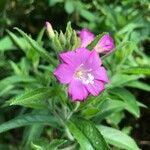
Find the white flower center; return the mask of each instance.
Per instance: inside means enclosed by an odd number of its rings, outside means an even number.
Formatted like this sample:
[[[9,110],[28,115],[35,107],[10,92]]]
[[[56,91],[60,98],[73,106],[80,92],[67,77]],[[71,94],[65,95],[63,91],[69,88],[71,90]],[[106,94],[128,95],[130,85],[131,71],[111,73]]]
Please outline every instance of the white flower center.
[[[94,76],[88,71],[90,70],[85,70],[81,69],[77,71],[76,70],[75,77],[75,78],[81,80],[83,84],[94,84]]]

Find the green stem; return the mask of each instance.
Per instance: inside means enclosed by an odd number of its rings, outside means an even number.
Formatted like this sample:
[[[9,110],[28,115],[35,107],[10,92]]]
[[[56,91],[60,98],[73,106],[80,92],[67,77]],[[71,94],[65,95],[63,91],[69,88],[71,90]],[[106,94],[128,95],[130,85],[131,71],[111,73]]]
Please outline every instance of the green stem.
[[[69,120],[73,114],[75,112],[76,112],[80,105],[80,102],[76,102],[75,107],[69,114],[66,119]]]

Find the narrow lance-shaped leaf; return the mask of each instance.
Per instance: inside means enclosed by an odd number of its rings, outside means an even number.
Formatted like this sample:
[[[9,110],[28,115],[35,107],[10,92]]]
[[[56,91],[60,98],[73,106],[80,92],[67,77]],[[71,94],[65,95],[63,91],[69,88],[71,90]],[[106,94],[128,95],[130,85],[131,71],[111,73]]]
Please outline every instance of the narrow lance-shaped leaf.
[[[0,81],[0,96],[7,92],[9,88],[7,87],[11,87],[12,88],[15,84],[20,83],[34,83],[36,80],[34,78],[26,76],[22,76],[15,75],[8,77],[3,79],[3,80]]]
[[[17,48],[15,46],[10,38],[11,37],[6,36],[1,39],[0,40],[0,52],[8,51],[9,50],[13,50]]]
[[[42,28],[37,37],[37,40],[35,40],[39,43],[42,43],[42,39],[45,31],[45,28]]]
[[[139,89],[144,90],[150,92],[150,85],[143,82],[137,81],[133,81],[131,82],[130,82],[126,84],[125,85],[125,86]]]
[[[92,122],[89,121],[84,119],[73,119],[67,122],[67,126],[80,145],[81,149],[84,150],[109,150],[109,149],[102,135],[101,134]]]
[[[136,117],[139,117],[140,116],[140,112],[137,101],[136,100],[134,96],[134,95],[124,88],[113,88],[115,89],[111,89],[110,92],[114,94],[115,95],[116,95],[120,98],[125,102],[125,106],[126,110],[127,110]]]
[[[7,102],[8,103],[11,105],[19,105],[27,107],[36,108],[46,108],[46,104],[44,100],[46,100],[50,98],[52,93],[52,90],[49,88],[40,88],[38,89],[37,89],[27,92],[22,95],[15,98]]]
[[[43,59],[44,59],[51,64],[55,66],[56,66],[56,62],[44,48],[39,45],[39,43],[38,43],[34,40],[21,30],[19,28],[15,28],[26,40],[36,51],[37,49],[37,51]]]
[[[100,125],[102,126],[97,126],[97,127],[108,143],[117,147],[120,148],[128,150],[140,150],[133,139],[124,133],[116,129],[109,127],[104,126]]]
[[[150,75],[150,67],[146,66],[142,67],[130,67],[123,70],[122,71],[122,72],[130,74],[141,74]]]
[[[39,138],[41,135],[43,131],[44,127],[44,125],[40,124],[36,124],[29,126],[25,128],[23,135],[23,141],[22,139],[23,143],[22,141],[23,145],[28,145],[32,142],[30,141],[34,141],[34,140]]]
[[[97,113],[93,119],[96,121],[100,121],[99,122],[108,116],[116,112],[118,112],[124,109],[125,109],[125,103],[123,101],[117,100],[115,100],[107,99],[103,101],[98,108],[99,109],[99,113]]]
[[[111,78],[111,82],[105,86],[108,88],[120,87],[121,86],[132,81],[134,81],[144,76],[136,75],[131,75],[121,74],[117,74],[115,75]]]
[[[56,120],[53,116],[47,115],[42,115],[30,114],[28,115],[23,115],[13,119],[1,124],[0,127],[0,133],[13,129],[20,127],[26,126],[29,125],[38,124],[42,124],[49,125],[53,127],[57,127],[57,125],[58,125]]]
[[[25,51],[26,50],[28,46],[27,47],[27,43],[25,43],[25,41],[22,37],[22,39],[18,37],[12,32],[8,30],[6,30],[9,35],[14,42],[21,50]]]
[[[59,149],[60,146],[67,142],[67,140],[61,139],[53,139],[50,143],[50,144],[46,146],[46,149],[48,150],[52,149],[50,150],[55,150]]]

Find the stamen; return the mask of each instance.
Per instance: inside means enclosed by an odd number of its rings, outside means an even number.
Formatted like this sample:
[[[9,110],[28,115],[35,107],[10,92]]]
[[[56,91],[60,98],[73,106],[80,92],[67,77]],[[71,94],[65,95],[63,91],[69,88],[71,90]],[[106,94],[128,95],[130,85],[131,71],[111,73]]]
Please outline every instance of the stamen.
[[[85,70],[81,69],[83,70],[79,69],[81,70],[76,71],[75,76],[75,78],[81,80],[83,84],[94,84],[94,77],[91,73],[90,74],[88,70]]]
[[[80,70],[75,73],[76,78],[81,79],[83,75],[83,72]]]

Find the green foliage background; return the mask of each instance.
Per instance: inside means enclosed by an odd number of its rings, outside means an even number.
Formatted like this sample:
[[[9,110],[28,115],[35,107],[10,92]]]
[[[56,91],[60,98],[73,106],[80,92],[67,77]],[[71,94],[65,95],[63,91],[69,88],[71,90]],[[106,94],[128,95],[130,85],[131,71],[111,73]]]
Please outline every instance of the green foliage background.
[[[149,83],[150,65],[149,51],[150,47],[150,5],[149,0],[106,0],[108,1],[100,0],[0,0],[0,102],[1,106],[0,113],[0,150],[20,150],[24,149],[43,150],[52,150],[68,148],[78,150],[78,149],[89,150],[125,149],[129,150],[150,149],[149,122],[149,97],[150,87]],[[58,63],[58,53],[64,50],[73,49],[78,45],[78,39],[73,29],[78,31],[85,26],[97,35],[103,32],[109,32],[114,39],[116,48],[113,54],[102,57],[103,65],[107,68],[111,83],[107,85],[106,89],[99,97],[93,97],[91,95],[85,103],[71,103],[66,93],[66,87],[58,84],[53,75],[53,71]],[[57,32],[55,40],[50,40],[46,35],[44,29],[45,21],[49,21]],[[60,29],[64,34],[64,41],[60,40]],[[71,20],[72,27],[66,23]]]

